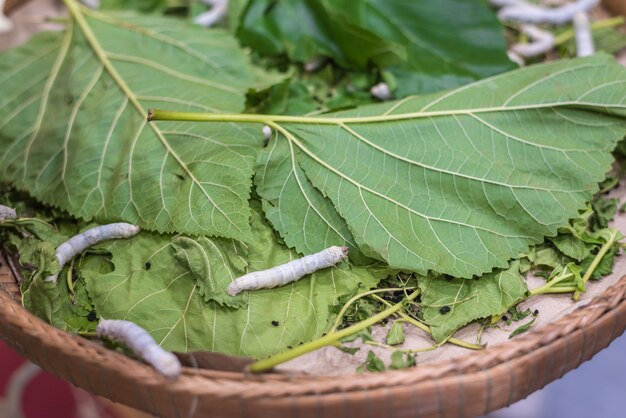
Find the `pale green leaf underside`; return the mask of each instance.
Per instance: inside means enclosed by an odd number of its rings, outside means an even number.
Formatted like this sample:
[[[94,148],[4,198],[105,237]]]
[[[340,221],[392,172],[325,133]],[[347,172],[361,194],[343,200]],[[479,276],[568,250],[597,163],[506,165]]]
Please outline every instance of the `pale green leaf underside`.
[[[191,272],[197,286],[198,292],[205,302],[214,301],[223,306],[234,308],[240,308],[246,305],[247,298],[242,294],[233,297],[227,294],[227,288],[232,281],[244,274],[247,264],[245,259],[246,249],[238,241],[217,238],[177,236],[170,241],[175,251],[175,256],[181,264]]]
[[[339,296],[352,293],[359,284],[367,288],[374,286],[384,273],[379,270],[364,268],[329,268],[282,287],[244,293],[247,304],[246,308],[234,309],[223,307],[213,300],[205,304],[190,270],[176,259],[174,249],[170,244],[171,236],[142,233],[131,240],[118,241],[106,246],[113,256],[114,272],[104,275],[88,271],[84,272],[90,295],[99,314],[106,319],[126,319],[137,323],[148,330],[158,343],[173,351],[207,350],[256,357],[263,357],[317,337],[328,328],[329,305],[335,304]],[[273,230],[263,220],[257,208],[253,212],[253,228],[254,244],[247,246],[248,271],[265,269],[298,257],[296,253],[277,243]],[[149,260],[151,269],[146,270],[145,265]],[[230,251],[222,247],[223,252]]]
[[[280,133],[313,186],[330,199],[362,251],[381,255],[392,267],[422,272],[430,270],[466,278],[505,266],[510,258],[547,235],[552,235],[582,208],[610,167],[612,161],[611,150],[626,131],[626,70],[605,56],[530,67],[478,82],[453,91],[316,117],[259,116]],[[267,212],[284,237],[311,228],[287,204]],[[325,242],[335,220],[306,239],[319,245]],[[266,165],[289,165],[284,153],[269,156]],[[293,187],[292,177],[283,176],[284,188]],[[303,237],[293,244],[287,239],[289,245],[303,246]],[[271,201],[273,195],[260,194]]]
[[[477,280],[470,280],[455,278],[448,280],[442,277],[424,278],[419,280],[419,286],[421,290],[422,309],[424,320],[431,328],[434,339],[438,342],[443,341],[464,325],[474,320],[504,313],[511,307],[525,296],[527,289],[525,282],[519,272],[519,263],[514,261],[508,269],[495,273],[491,273]],[[443,314],[441,308],[445,306],[450,310]]]
[[[297,161],[297,148],[283,138],[273,136],[264,151],[259,152],[257,163],[255,181],[257,193],[263,197],[263,209],[267,218],[281,234],[286,243],[291,247],[304,254],[314,253],[335,245],[348,245],[350,249],[350,258],[356,261],[364,260],[345,221],[339,215],[329,200],[313,187]]]
[[[124,220],[138,224],[147,229],[216,235],[246,240],[250,239],[248,200],[256,152],[263,138],[256,128],[221,124],[214,129],[190,124],[146,122],[147,109],[163,105],[174,109],[219,112],[237,112],[243,109],[247,90],[263,82],[231,36],[221,31],[208,31],[172,19],[141,17],[123,18],[89,12],[69,2],[76,15],[65,34],[44,34],[26,45],[6,53],[0,58],[0,106],[3,110],[0,120],[0,178],[28,191],[40,200],[60,207],[77,216],[105,220]]]

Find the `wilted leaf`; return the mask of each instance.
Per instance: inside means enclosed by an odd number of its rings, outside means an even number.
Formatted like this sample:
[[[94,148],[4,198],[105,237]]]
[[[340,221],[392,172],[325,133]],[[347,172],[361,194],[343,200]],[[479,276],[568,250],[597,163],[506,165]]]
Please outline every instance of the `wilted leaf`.
[[[368,288],[377,284],[378,279],[370,269],[352,267],[348,269],[334,268],[323,270],[292,284],[278,288],[253,291],[245,293],[247,307],[240,309],[225,308],[213,301],[205,303],[191,272],[176,260],[174,248],[170,244],[171,237],[142,232],[133,239],[115,242],[105,247],[112,253],[115,269],[112,273],[103,275],[85,271],[89,292],[99,314],[108,319],[126,319],[137,323],[148,330],[154,338],[168,350],[177,351],[205,350],[255,357],[263,357],[317,337],[328,328],[329,305],[336,303],[339,296],[350,293],[362,282]],[[252,224],[255,242],[248,247],[249,271],[269,268],[299,256],[276,243],[276,236],[255,208]],[[147,260],[152,264],[148,271],[144,267]],[[279,322],[278,326],[273,326],[272,321]]]
[[[518,270],[518,262],[513,262],[509,268],[500,272],[487,274],[478,279],[471,280],[455,278],[450,280],[439,277],[422,279],[418,281],[421,291],[423,319],[431,328],[434,339],[438,342],[443,341],[461,327],[474,320],[504,313],[512,306],[525,296],[527,288]]]

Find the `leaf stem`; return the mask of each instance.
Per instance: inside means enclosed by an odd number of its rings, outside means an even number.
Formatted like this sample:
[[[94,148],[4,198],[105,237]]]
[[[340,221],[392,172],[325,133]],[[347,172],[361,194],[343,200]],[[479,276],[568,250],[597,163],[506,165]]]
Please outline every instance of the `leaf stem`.
[[[276,366],[299,356],[326,346],[335,344],[339,340],[369,327],[379,322],[400,310],[406,300],[414,300],[421,292],[415,291],[406,297],[406,299],[367,319],[344,329],[326,335],[316,340],[301,345],[289,350],[263,360],[258,361],[249,366],[249,370],[254,373],[257,373],[269,370]]]
[[[408,287],[406,288],[391,288],[375,289],[364,292],[356,295],[346,302],[337,315],[337,317],[333,325],[329,330],[328,333],[332,333],[335,332],[341,323],[344,316],[347,311],[352,304],[356,301],[366,296],[378,293],[382,293],[392,291],[412,290],[417,287]]]
[[[596,31],[620,25],[624,23],[624,18],[620,16],[602,20],[591,23],[590,28],[592,31]],[[574,38],[575,34],[574,29],[568,29],[555,37],[554,44],[556,45],[560,45]]]
[[[594,272],[604,256],[614,244],[616,240],[619,232],[615,229],[613,229],[609,238],[605,243],[600,249],[594,258],[592,262],[582,278],[583,285],[586,284]],[[574,294],[573,297],[574,300],[579,300],[581,291],[577,289]]]
[[[414,318],[407,314],[401,309],[398,313],[402,320],[413,325],[427,333],[432,336],[432,332],[431,328],[427,325]],[[477,345],[460,340],[453,337],[449,337],[438,343],[439,346],[447,342],[461,347],[470,349],[474,350],[478,350],[484,348],[484,346]],[[378,299],[383,303],[389,306],[390,304],[389,302],[375,295],[373,296]]]

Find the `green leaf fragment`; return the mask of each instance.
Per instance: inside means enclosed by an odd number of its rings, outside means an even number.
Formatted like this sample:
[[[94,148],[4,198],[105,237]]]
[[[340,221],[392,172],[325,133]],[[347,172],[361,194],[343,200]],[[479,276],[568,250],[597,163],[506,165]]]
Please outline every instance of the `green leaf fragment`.
[[[527,288],[519,272],[518,262],[512,262],[508,269],[497,272],[486,274],[477,279],[471,280],[456,278],[449,280],[439,277],[424,278],[418,281],[421,292],[423,319],[431,328],[434,339],[438,343],[443,341],[464,325],[474,320],[504,313],[526,296]],[[450,309],[442,309],[446,306]]]
[[[391,355],[391,361],[389,367],[391,369],[401,369],[413,367],[417,364],[416,358],[415,354],[399,351],[394,351]]]
[[[386,343],[389,345],[397,345],[405,343],[405,336],[403,327],[402,322],[398,321],[394,321],[386,337]]]
[[[535,316],[532,320],[525,324],[517,328],[512,332],[510,334],[508,338],[510,339],[517,335],[521,334],[529,330],[536,320]]]
[[[365,361],[362,365],[358,366],[356,370],[358,374],[365,371],[374,372],[382,372],[386,370],[386,367],[384,363],[374,352],[370,350]]]

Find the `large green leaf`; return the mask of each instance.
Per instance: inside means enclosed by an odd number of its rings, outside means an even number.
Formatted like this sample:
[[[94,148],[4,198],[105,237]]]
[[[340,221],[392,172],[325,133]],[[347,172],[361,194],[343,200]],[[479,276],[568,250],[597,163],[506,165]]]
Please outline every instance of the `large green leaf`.
[[[304,0],[286,0],[278,2],[271,0],[251,0],[242,15],[238,35],[243,43],[262,53],[273,55],[286,54],[294,61],[306,62],[321,56],[328,56],[344,67],[361,68],[371,62],[393,75],[399,96],[436,91],[457,86],[514,68],[507,57],[502,28],[495,15],[482,0],[449,0],[434,2],[407,0]]]
[[[476,280],[469,280],[457,278],[445,278],[440,276],[432,278],[423,278],[418,281],[421,292],[422,309],[424,321],[431,327],[433,337],[438,342],[442,342],[461,327],[474,320],[504,313],[512,306],[523,298],[527,292],[527,288],[519,272],[519,263],[514,261],[508,269],[486,275]]]
[[[173,231],[219,235],[246,240],[250,239],[248,198],[256,153],[263,141],[259,129],[223,124],[207,133],[206,127],[187,124],[146,124],[146,112],[149,107],[166,105],[181,110],[201,110],[215,112],[237,112],[243,110],[248,89],[276,79],[271,77],[262,78],[231,36],[221,31],[209,31],[171,19],[134,16],[121,18],[90,11],[67,0],[73,18],[65,34],[43,34],[24,46],[0,56],[0,105],[5,110],[0,118],[0,180],[8,181],[43,201],[67,210],[75,216],[109,221],[122,219],[161,232]]]
[[[282,174],[284,190],[295,188],[294,179],[301,179],[297,186],[306,185],[298,167],[303,169],[312,185],[331,200],[338,214],[345,220],[355,242],[367,254],[377,254],[395,268],[425,273],[429,270],[467,278],[507,265],[508,260],[546,236],[552,236],[584,207],[611,166],[611,150],[626,131],[626,70],[606,55],[529,67],[479,82],[452,91],[313,117],[258,115],[168,114],[156,111],[156,119],[169,117],[193,120],[262,122],[271,126],[287,144],[275,152],[271,147],[264,166]],[[340,221],[325,221],[330,215],[330,209],[314,220],[328,224],[319,228],[320,233],[303,235],[301,231],[310,230],[310,222],[286,204],[274,204],[268,211],[276,226],[291,245],[302,248],[322,245],[329,240],[328,235]],[[276,200],[278,183],[259,191],[271,204]],[[262,174],[266,167],[257,167]]]
[[[328,328],[329,305],[335,304],[339,296],[352,293],[359,284],[367,288],[374,286],[384,273],[379,270],[342,266],[323,270],[294,283],[279,288],[253,291],[244,295],[248,306],[240,309],[227,308],[214,301],[205,303],[192,273],[185,264],[178,263],[170,236],[142,233],[131,240],[119,241],[105,247],[112,253],[115,269],[112,273],[103,275],[92,272],[83,272],[87,277],[88,289],[98,313],[106,319],[128,319],[146,328],[159,343],[169,350],[177,351],[208,350],[257,357],[263,357],[317,337]],[[266,269],[298,257],[296,253],[277,243],[274,231],[263,220],[259,208],[255,206],[252,225],[254,241],[247,249],[248,271]],[[220,246],[221,253],[236,257],[231,248]],[[214,241],[219,247],[224,241]]]

